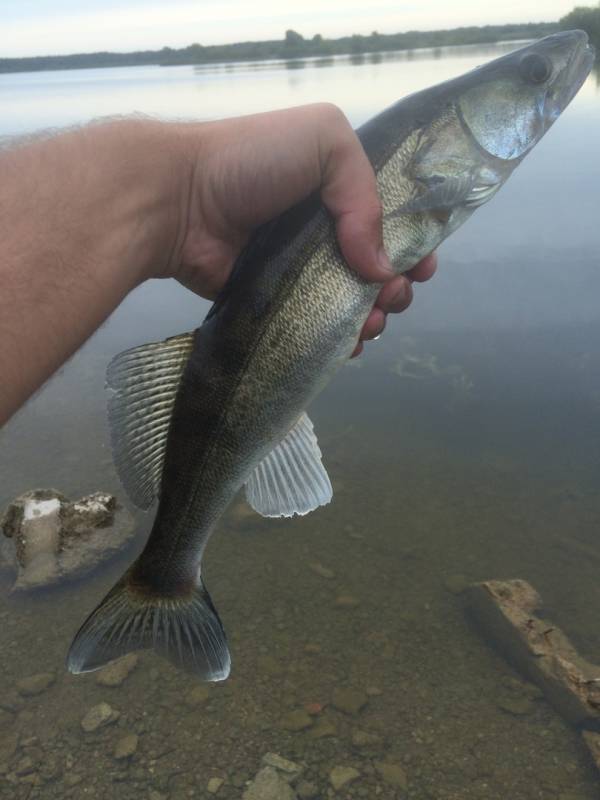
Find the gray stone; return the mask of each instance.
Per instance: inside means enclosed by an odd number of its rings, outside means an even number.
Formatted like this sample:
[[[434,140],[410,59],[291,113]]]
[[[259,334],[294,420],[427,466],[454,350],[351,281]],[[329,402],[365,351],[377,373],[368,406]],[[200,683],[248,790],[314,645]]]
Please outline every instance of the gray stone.
[[[360,601],[352,595],[346,594],[341,594],[336,597],[334,603],[336,607],[341,608],[355,608],[360,605]]]
[[[278,771],[289,783],[293,783],[301,774],[303,770],[303,766],[282,757],[275,753],[269,752],[262,757],[262,765],[268,766]]]
[[[205,704],[210,699],[210,690],[208,686],[204,685],[198,685],[191,690],[187,696],[186,699],[187,704],[193,707],[197,707]]]
[[[398,764],[390,762],[376,762],[374,766],[384,782],[399,789],[405,790],[408,785],[407,777],[403,767]]]
[[[242,800],[297,800],[297,796],[286,780],[280,775],[278,771],[268,766],[264,766],[257,774],[255,778],[243,794]]]
[[[86,732],[93,732],[101,728],[116,722],[120,716],[119,712],[103,701],[90,709],[81,721],[81,727]]]
[[[502,695],[496,699],[497,706],[506,713],[516,716],[523,716],[532,713],[535,707],[532,701],[527,696],[508,694],[506,695]]]
[[[40,694],[51,686],[56,681],[56,675],[52,672],[45,672],[30,676],[22,679],[17,682],[16,687],[20,695],[25,696],[34,696]]]
[[[17,497],[8,507],[0,520],[0,557],[5,563],[16,570],[17,575],[12,590],[28,590],[59,583],[67,577],[80,577],[93,569],[100,563],[120,551],[135,532],[132,515],[118,504],[111,494],[97,492],[74,502],[53,489],[36,489]]]
[[[316,574],[326,579],[333,579],[335,576],[335,572],[329,568],[324,566],[319,562],[311,562],[309,565],[310,569]]]
[[[464,575],[458,574],[446,576],[443,582],[446,590],[450,593],[456,595],[462,594],[469,586],[469,583]]]
[[[287,713],[281,720],[281,727],[285,730],[293,732],[297,732],[308,728],[313,725],[313,718],[305,711],[301,709],[296,709]]]
[[[207,784],[207,791],[211,794],[217,794],[219,790],[225,782],[223,778],[217,777],[216,776],[210,778]]]
[[[360,730],[357,730],[352,733],[352,744],[355,748],[362,749],[369,749],[378,748],[382,742],[381,737],[375,734]]]
[[[332,703],[335,708],[345,713],[352,715],[356,714],[368,703],[368,698],[364,692],[350,688],[339,687],[334,690],[332,697]]]
[[[140,657],[135,653],[128,653],[128,654],[110,663],[97,672],[96,682],[101,686],[114,687],[120,686],[137,666]]]
[[[116,760],[122,760],[131,758],[137,750],[139,739],[138,734],[130,733],[122,737],[116,742],[113,754]]]
[[[330,771],[329,778],[330,783],[334,790],[337,791],[351,783],[360,777],[360,772],[356,769],[352,767],[342,766],[336,766]]]
[[[333,721],[326,717],[320,717],[315,726],[310,730],[309,735],[311,738],[318,739],[333,737],[337,735],[337,729]]]
[[[298,797],[302,800],[313,800],[318,797],[319,792],[317,787],[314,783],[306,781],[302,781],[296,786]]]

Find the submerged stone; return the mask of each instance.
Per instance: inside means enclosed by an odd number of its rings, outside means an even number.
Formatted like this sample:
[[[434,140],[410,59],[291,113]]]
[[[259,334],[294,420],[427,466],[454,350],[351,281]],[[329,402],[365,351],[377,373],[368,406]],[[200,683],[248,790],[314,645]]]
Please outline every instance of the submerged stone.
[[[116,687],[120,686],[137,666],[139,659],[138,655],[134,653],[130,653],[114,661],[113,661],[97,672],[96,682],[100,685],[110,687]]]
[[[22,696],[34,696],[40,694],[51,686],[56,681],[56,675],[52,672],[46,672],[23,678],[16,683],[17,692]]]
[[[37,489],[25,493],[10,503],[0,520],[0,529],[5,536],[0,536],[0,560],[16,570],[17,576],[12,590],[28,590],[55,584],[67,578],[80,577],[121,550],[134,533],[133,519],[127,510],[118,505],[115,497],[107,493],[97,492],[74,502],[53,489]]]

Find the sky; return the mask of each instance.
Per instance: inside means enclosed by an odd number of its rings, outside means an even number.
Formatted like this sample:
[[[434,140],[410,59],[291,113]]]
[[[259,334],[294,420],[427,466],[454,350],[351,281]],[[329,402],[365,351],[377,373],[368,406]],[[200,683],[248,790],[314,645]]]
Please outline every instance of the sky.
[[[509,0],[489,6],[479,0],[425,0],[409,2],[397,0],[235,0],[82,0],[0,0],[0,57],[59,54],[105,50],[122,51],[179,47],[198,42],[205,45],[239,41],[283,38],[286,29],[292,28],[308,38],[318,32],[327,38],[356,33],[368,34],[374,30],[385,33],[501,23],[556,20],[582,2],[571,0]]]

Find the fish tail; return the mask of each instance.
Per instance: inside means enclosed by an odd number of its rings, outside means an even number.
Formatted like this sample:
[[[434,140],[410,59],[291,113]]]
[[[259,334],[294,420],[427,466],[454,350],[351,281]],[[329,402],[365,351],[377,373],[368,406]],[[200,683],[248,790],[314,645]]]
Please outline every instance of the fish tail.
[[[190,586],[163,594],[144,585],[135,575],[135,564],[118,582],[82,625],[71,645],[67,659],[69,672],[77,674],[95,670],[130,651],[149,648],[166,657],[176,665],[196,674],[205,681],[225,680],[230,670],[230,656],[225,632],[213,603],[200,577]]]

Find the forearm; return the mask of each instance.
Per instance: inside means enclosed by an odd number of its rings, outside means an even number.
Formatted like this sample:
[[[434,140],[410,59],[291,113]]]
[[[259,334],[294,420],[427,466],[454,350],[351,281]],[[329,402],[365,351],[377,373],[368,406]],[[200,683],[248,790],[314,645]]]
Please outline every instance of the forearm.
[[[166,272],[171,255],[177,250],[190,184],[185,178],[185,152],[179,147],[178,126],[133,120],[96,125],[0,152],[0,227],[2,243],[0,264],[0,424],[66,360],[106,318],[130,290],[146,278]]]

